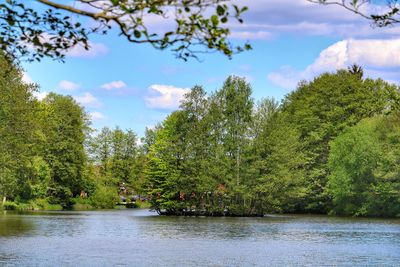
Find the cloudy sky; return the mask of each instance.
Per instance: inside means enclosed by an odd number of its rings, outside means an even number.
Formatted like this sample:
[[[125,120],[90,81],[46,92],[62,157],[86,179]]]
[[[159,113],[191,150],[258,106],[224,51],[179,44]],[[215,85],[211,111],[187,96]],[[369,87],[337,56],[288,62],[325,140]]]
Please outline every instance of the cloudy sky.
[[[69,52],[65,63],[46,60],[39,63],[25,63],[26,79],[38,83],[41,87],[40,98],[50,91],[71,95],[91,114],[93,127],[98,129],[104,126],[114,127],[118,125],[124,129],[132,129],[142,136],[146,126],[151,127],[164,119],[166,115],[179,106],[179,101],[188,89],[196,85],[202,85],[209,93],[220,88],[227,75],[236,75],[244,77],[253,85],[253,95],[256,100],[266,97],[272,97],[279,100],[296,87],[297,82],[304,79],[309,80],[322,72],[345,68],[354,63],[363,66],[367,75],[374,78],[380,77],[391,82],[400,83],[400,27],[372,28],[370,22],[335,6],[325,7],[309,3],[305,0],[252,0],[247,3],[249,10],[244,17],[245,23],[241,25],[231,25],[233,42],[250,41],[253,47],[252,51],[237,55],[231,61],[220,54],[201,55],[201,61],[192,60],[184,62],[175,58],[173,54],[167,51],[160,52],[147,45],[135,45],[129,43],[114,33],[104,36],[97,36],[91,40],[91,51],[77,48]],[[378,10],[379,6],[369,6],[370,9]],[[159,27],[166,26],[159,21]],[[239,1],[242,5],[246,1]]]

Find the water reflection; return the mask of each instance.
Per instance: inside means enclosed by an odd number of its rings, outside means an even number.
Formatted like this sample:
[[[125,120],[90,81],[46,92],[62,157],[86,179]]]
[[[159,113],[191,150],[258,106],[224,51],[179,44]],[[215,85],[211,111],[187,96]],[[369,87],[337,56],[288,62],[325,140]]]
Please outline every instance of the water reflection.
[[[0,237],[8,237],[17,236],[25,234],[34,230],[34,225],[31,221],[27,220],[22,216],[16,214],[4,212],[2,217],[0,214]]]

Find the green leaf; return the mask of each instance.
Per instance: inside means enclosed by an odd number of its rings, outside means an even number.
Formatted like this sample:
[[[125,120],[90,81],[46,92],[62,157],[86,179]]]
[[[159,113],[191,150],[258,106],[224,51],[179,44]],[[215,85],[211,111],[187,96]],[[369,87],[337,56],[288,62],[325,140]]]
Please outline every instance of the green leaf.
[[[211,15],[211,21],[214,26],[218,25],[219,24],[219,20],[217,15],[213,15],[212,17]]]
[[[134,31],[134,35],[138,40],[141,36],[141,32],[140,31],[135,29]]]
[[[216,11],[217,9],[217,13],[219,16],[223,16],[224,15],[226,10],[225,9],[223,6],[219,5],[218,4]]]

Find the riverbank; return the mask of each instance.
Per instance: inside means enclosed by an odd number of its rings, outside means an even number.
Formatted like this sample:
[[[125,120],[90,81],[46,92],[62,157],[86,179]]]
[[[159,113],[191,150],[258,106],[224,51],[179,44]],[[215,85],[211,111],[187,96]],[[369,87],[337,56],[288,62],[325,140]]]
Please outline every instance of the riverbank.
[[[6,201],[4,205],[0,205],[0,210],[17,211],[21,212],[30,211],[85,211],[106,210],[137,209],[150,209],[151,207],[150,203],[146,201],[138,201],[132,205],[127,206],[115,204],[113,207],[99,207],[91,204],[90,199],[82,199],[74,199],[75,203],[65,209],[59,204],[51,204],[45,199],[41,199],[33,200],[27,203],[21,202]],[[242,217],[246,218],[257,217],[264,217],[267,215],[238,215],[226,213],[206,213],[190,212],[190,211],[177,214],[163,211],[159,211],[157,214],[164,217]],[[319,216],[319,215],[332,217],[353,218],[371,218],[394,219],[400,218],[400,214],[391,217],[385,216],[340,216],[333,214],[311,214],[286,213],[284,214],[277,214],[277,216],[281,215],[296,216],[294,215],[307,216]]]
[[[73,200],[70,206],[64,207],[59,204],[51,204],[48,200],[44,199],[40,199],[32,200],[28,202],[24,202],[6,201],[2,206],[0,202],[0,210],[28,211],[54,211],[71,210],[80,211],[91,210],[114,209],[123,209],[127,207],[115,204],[114,206],[105,207],[94,204],[90,199],[82,199],[78,198]],[[129,208],[150,208],[150,203],[143,201],[135,201],[137,202],[129,206]]]

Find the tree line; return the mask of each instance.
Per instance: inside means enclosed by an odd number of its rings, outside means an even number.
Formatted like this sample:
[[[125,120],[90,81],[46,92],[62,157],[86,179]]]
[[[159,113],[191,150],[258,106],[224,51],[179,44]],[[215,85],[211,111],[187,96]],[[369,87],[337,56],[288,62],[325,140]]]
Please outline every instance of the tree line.
[[[238,77],[228,77],[221,88],[208,95],[201,86],[195,86],[185,97],[179,110],[173,112],[161,123],[152,129],[147,129],[139,145],[137,134],[130,130],[104,128],[95,134],[91,129],[88,116],[72,97],[52,93],[42,100],[36,99],[33,94],[38,89],[36,85],[23,83],[21,70],[4,58],[0,58],[0,194],[3,198],[3,206],[27,202],[31,208],[47,208],[52,205],[64,208],[76,206],[98,208],[112,208],[119,200],[120,196],[142,195],[147,197],[152,209],[162,214],[178,215],[235,216],[261,216],[267,213],[309,213],[368,216],[395,216],[400,214],[400,124],[399,116],[400,98],[399,87],[379,79],[364,78],[361,68],[356,67],[331,73],[325,73],[308,82],[302,82],[280,102],[268,98],[256,102],[252,97],[252,85]]]
[[[70,208],[75,204],[88,207],[99,208],[112,208],[118,200],[118,188],[122,183],[135,184],[131,181],[137,182],[131,177],[138,177],[137,168],[139,155],[136,135],[131,131],[124,132],[118,128],[112,130],[105,128],[97,135],[93,135],[88,114],[71,96],[65,96],[53,93],[48,94],[42,101],[33,96],[39,90],[36,84],[28,84],[22,81],[22,71],[4,57],[0,57],[0,194],[3,206],[13,209],[17,208],[20,203],[22,208],[52,209]]]
[[[398,120],[399,88],[382,80],[364,79],[362,69],[355,67],[321,75],[309,82],[301,82],[295,91],[289,94],[279,103],[269,98],[256,103],[251,97],[251,86],[243,78],[229,77],[220,89],[207,97],[202,87],[194,87],[182,103],[180,110],[173,112],[156,130],[156,138],[150,149],[145,173],[153,207],[161,213],[171,214],[261,216],[267,212],[290,213],[328,213],[352,215],[394,216],[400,212],[399,127]]]

